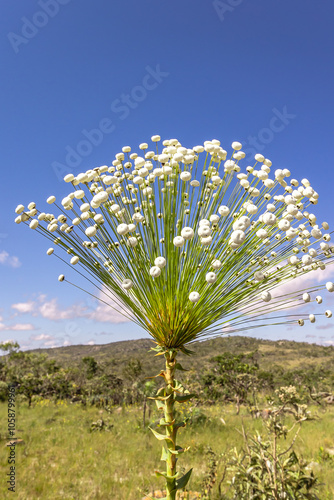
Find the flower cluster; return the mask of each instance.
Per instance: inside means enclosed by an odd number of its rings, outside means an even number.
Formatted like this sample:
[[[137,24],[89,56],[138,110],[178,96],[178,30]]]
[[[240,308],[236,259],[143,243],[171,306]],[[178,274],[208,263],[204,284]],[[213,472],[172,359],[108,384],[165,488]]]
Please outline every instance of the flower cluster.
[[[272,161],[256,153],[253,165],[242,170],[240,163],[245,156],[240,142],[233,142],[230,157],[218,140],[207,141],[190,149],[182,146],[177,139],[164,140],[159,152],[160,136],[151,137],[154,147],[151,151],[147,143],[140,144],[138,152],[133,152],[129,146],[123,147],[110,166],[97,167],[76,175],[68,173],[63,180],[70,185],[69,193],[58,203],[53,195],[46,200],[53,213],[39,211],[34,202],[16,207],[16,223],[25,223],[48,238],[52,243],[46,254],[60,256],[62,251],[69,256],[63,261],[82,273],[98,288],[104,287],[128,317],[142,326],[162,345],[177,347],[204,335],[222,331],[221,326],[227,323],[237,329],[265,324],[279,324],[296,321],[302,326],[306,320],[314,323],[316,314],[280,316],[273,314],[311,302],[321,304],[322,298],[313,294],[320,290],[334,291],[333,283],[279,295],[280,286],[309,272],[323,270],[333,262],[334,250],[327,222],[319,222],[312,210],[320,197],[307,179],[293,180],[288,169],[272,169]],[[327,310],[324,315],[331,318],[332,312]],[[66,276],[60,275],[59,280],[64,281]]]

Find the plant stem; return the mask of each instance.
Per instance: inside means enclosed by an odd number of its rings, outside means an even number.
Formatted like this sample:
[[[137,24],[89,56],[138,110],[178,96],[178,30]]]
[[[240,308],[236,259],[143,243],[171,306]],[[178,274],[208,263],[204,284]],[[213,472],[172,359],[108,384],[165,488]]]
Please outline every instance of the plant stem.
[[[177,429],[174,422],[174,396],[173,392],[175,373],[176,357],[176,353],[172,356],[168,353],[165,354],[166,361],[165,382],[166,384],[165,395],[170,397],[166,400],[165,411],[165,419],[166,423],[171,421],[171,425],[166,426],[166,436],[172,439],[172,443],[169,439],[166,442],[168,448],[172,450],[176,450],[176,439]],[[168,452],[168,458],[166,462],[166,471],[168,476],[174,476],[176,473],[176,463],[177,459],[176,455]],[[168,500],[176,500],[176,479],[172,480],[166,480],[166,489],[167,493],[166,498]]]

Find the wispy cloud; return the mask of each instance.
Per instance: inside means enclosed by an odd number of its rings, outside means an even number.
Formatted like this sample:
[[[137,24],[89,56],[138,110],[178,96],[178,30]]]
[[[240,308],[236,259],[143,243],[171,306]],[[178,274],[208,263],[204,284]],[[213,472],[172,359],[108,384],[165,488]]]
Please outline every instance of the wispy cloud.
[[[334,331],[334,327],[333,324],[329,323],[328,324],[322,325],[317,326],[316,329],[321,330],[333,329]]]
[[[30,339],[36,341],[49,340],[54,339],[54,337],[50,335],[45,334],[41,334],[36,336],[31,336]]]
[[[314,285],[323,284],[334,277],[334,265],[330,265],[324,270],[316,269],[318,270],[311,271],[284,284],[278,286],[274,288],[272,292],[272,296],[275,297],[292,293],[297,292],[301,290],[313,287]]]
[[[110,299],[110,307],[108,304],[100,303],[94,308],[88,306],[84,304],[77,303],[64,308],[59,305],[57,299],[55,298],[48,300],[46,295],[40,295],[36,300],[12,304],[12,308],[19,314],[30,314],[33,316],[40,316],[46,319],[54,321],[78,319],[83,318],[94,321],[112,323],[117,324],[127,322],[130,320],[122,314],[121,311],[127,312]],[[106,300],[105,295],[101,292],[101,299]]]
[[[0,251],[0,264],[2,264],[13,268],[17,268],[21,266],[21,262],[19,261],[18,257],[14,256],[10,256],[9,253],[4,250]]]
[[[6,330],[13,331],[21,331],[36,330],[36,327],[30,323],[18,323],[11,325],[6,325],[2,323],[0,323],[0,331]]]

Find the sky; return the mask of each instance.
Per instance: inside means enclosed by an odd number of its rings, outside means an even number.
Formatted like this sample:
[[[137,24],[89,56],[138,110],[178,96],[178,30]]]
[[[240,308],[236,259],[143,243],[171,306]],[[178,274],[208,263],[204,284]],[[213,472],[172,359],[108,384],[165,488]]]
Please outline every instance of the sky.
[[[234,141],[241,141],[246,154],[262,153],[273,161],[273,168],[289,168],[296,179],[308,178],[321,197],[314,213],[333,227],[333,192],[334,180],[333,155],[334,69],[333,65],[334,33],[332,26],[334,3],[330,0],[319,2],[308,0],[228,0],[224,1],[174,0],[114,0],[110,2],[99,0],[17,0],[13,2],[0,2],[1,126],[2,209],[0,213],[0,340],[16,340],[25,349],[78,344],[99,344],[147,337],[146,332],[84,293],[58,281],[58,275],[64,271],[64,264],[46,255],[48,241],[25,226],[14,224],[15,206],[35,201],[40,207],[51,194],[61,198],[67,194],[68,186],[61,180],[66,173],[77,173],[101,165],[110,164],[124,145],[135,147],[157,133],[164,139],[175,137],[187,148],[216,137],[226,149]],[[265,328],[248,334],[267,339],[303,340],[329,345],[334,344],[334,325],[325,318],[314,325]]]

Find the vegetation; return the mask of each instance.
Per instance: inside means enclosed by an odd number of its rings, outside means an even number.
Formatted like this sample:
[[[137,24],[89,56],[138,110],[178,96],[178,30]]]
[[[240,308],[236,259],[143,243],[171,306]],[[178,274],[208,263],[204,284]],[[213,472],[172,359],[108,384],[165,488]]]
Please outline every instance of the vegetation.
[[[180,381],[188,386],[197,396],[194,405],[184,399],[174,417],[180,422],[185,421],[184,438],[191,448],[185,456],[183,473],[193,466],[193,475],[187,486],[188,497],[217,500],[250,498],[250,488],[254,498],[264,499],[279,498],[282,477],[292,492],[287,498],[332,499],[334,495],[334,442],[330,430],[333,425],[334,348],[286,341],[273,342],[241,337],[205,341],[194,345],[194,350],[201,348],[205,360],[202,372],[180,371]],[[147,470],[159,468],[154,437],[149,428],[159,435],[161,422],[157,405],[150,399],[162,385],[158,378],[148,379],[143,359],[150,344],[142,340],[132,343],[131,358],[125,356],[127,342],[87,349],[84,345],[46,351],[21,352],[18,345],[9,347],[0,362],[0,413],[2,425],[0,432],[2,443],[0,461],[3,477],[8,470],[7,457],[6,405],[8,384],[16,385],[17,405],[17,436],[24,442],[17,446],[17,499],[98,499],[139,500],[151,492],[151,498],[158,498],[159,480],[153,475],[147,477]],[[72,350],[77,353],[74,363],[68,364],[63,352],[67,354]],[[268,489],[261,493],[256,489],[259,484]],[[181,365],[189,366],[185,355]],[[11,498],[6,491],[1,498]],[[131,436],[132,428],[136,429],[135,436]]]

